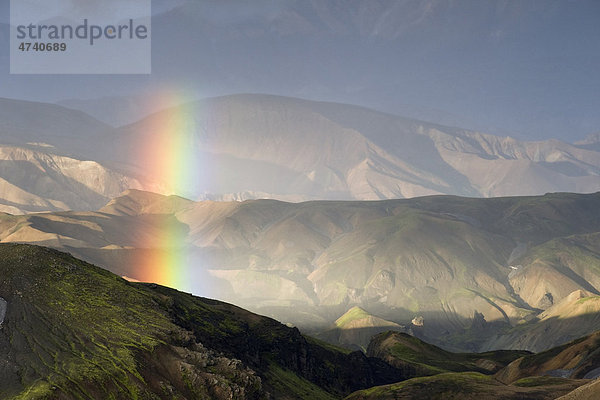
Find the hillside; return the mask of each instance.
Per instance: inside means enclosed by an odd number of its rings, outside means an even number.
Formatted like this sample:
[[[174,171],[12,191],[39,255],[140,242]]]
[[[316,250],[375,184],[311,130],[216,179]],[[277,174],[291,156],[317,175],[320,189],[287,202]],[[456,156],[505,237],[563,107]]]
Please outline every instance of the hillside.
[[[381,332],[392,330],[412,333],[411,328],[403,326],[391,321],[386,320],[371,314],[358,306],[354,306],[336,320],[330,329],[318,334],[318,337],[329,342],[352,348],[357,347],[365,351],[373,336]]]
[[[512,399],[592,399],[598,396],[598,377],[600,373],[600,344],[598,332],[578,339],[570,343],[536,354],[513,351],[498,351],[478,354],[466,353],[460,354],[448,352],[405,334],[396,332],[386,332],[375,337],[369,346],[368,355],[381,358],[400,369],[412,372],[416,377],[392,384],[358,391],[346,398],[351,400],[418,399]]]
[[[389,331],[374,336],[369,345],[367,351],[367,355],[379,358],[402,370],[411,370],[417,376],[433,375],[448,372],[465,372],[470,371],[488,374],[497,372],[505,367],[514,360],[531,353],[524,351],[501,350],[485,353],[453,353],[427,343],[413,336],[398,331]]]
[[[109,163],[106,154],[106,144],[112,141],[116,133],[114,129],[82,112],[50,104],[0,98],[0,211],[16,214],[47,211],[96,210],[128,188],[158,190],[151,182],[143,181],[135,171],[129,170],[117,162]]]
[[[26,245],[2,244],[0,248],[0,295],[6,307],[0,331],[0,352],[4,354],[0,369],[0,396],[4,399],[75,399],[83,398],[144,399],[228,399],[232,398],[249,399],[285,398],[298,399],[335,399],[359,388],[398,378],[397,371],[381,361],[356,353],[346,354],[303,337],[298,330],[222,302],[196,297],[160,286],[130,283],[106,271],[54,250]]]
[[[520,399],[543,400],[549,400],[556,399],[556,396],[568,395],[587,381],[543,377],[529,378],[521,382],[517,381],[512,385],[505,385],[497,381],[492,377],[474,372],[464,372],[462,373],[445,373],[432,376],[415,378],[391,385],[376,387],[357,392],[345,398],[349,400],[374,400],[421,399],[425,398],[434,400],[459,399],[477,400],[483,397],[492,400],[516,400]]]
[[[523,348],[539,351],[589,333],[597,328],[596,314],[587,314],[587,308],[555,308],[555,314],[547,308],[569,298],[571,291],[581,290],[587,297],[600,295],[596,232],[600,232],[600,195],[552,194],[546,196],[485,199],[440,196],[373,202],[311,202],[295,204],[269,200],[238,202],[194,202],[174,196],[169,197],[131,190],[96,212],[73,212],[0,217],[0,240],[4,242],[26,242],[59,248],[131,279],[156,282],[198,294],[219,298],[316,332],[329,329],[331,324],[355,305],[382,320],[409,327],[414,317],[421,317],[422,327],[414,334],[449,349],[476,351],[503,348]],[[548,338],[533,333],[540,329],[551,329],[558,334]],[[541,264],[552,273],[535,274]],[[351,338],[357,333],[347,328],[344,334]],[[535,342],[514,339],[524,335]]]

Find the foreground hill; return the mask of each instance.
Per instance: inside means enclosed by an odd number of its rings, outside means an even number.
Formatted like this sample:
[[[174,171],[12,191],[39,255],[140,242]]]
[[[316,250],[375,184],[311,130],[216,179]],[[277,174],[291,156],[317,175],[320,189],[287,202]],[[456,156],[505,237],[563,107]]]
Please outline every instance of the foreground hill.
[[[442,196],[372,202],[311,202],[296,204],[267,200],[239,202],[195,202],[173,196],[169,197],[132,190],[96,212],[70,212],[19,216],[3,215],[0,219],[0,240],[7,242],[26,242],[64,249],[86,260],[133,279],[156,282],[234,302],[245,307],[317,332],[326,329],[355,305],[375,318],[358,318],[344,333],[344,338],[354,338],[366,345],[359,330],[392,323],[405,326],[416,334],[446,348],[475,351],[503,348],[521,348],[539,352],[597,330],[597,311],[589,312],[600,293],[600,214],[600,195],[553,194],[537,197],[476,199]],[[551,337],[537,334],[545,329],[557,333]],[[577,307],[560,305],[562,301],[578,303]]]
[[[585,391],[595,393],[589,379],[547,378],[539,376],[556,370],[571,378],[592,378],[598,375],[598,334],[582,338],[570,344],[535,355],[517,351],[501,351],[482,354],[453,354],[399,332],[382,333],[369,345],[369,353],[343,351],[301,334],[298,330],[223,302],[196,297],[157,285],[128,282],[109,272],[54,250],[30,245],[1,244],[0,251],[0,351],[2,355],[0,397],[7,400],[104,398],[119,399],[309,399],[374,398],[443,398],[448,394],[465,396],[484,395],[488,398],[518,399],[523,397],[544,399],[567,393],[580,386]]]
[[[2,244],[0,248],[0,324],[0,351],[3,361],[0,365],[0,397],[4,399],[75,399],[81,398],[146,399],[232,399],[302,398],[309,399],[335,399],[359,388],[400,379],[400,372],[379,360],[367,357],[360,352],[347,354],[305,338],[298,330],[222,302],[195,297],[160,286],[130,283],[106,271],[54,250],[32,246]]]

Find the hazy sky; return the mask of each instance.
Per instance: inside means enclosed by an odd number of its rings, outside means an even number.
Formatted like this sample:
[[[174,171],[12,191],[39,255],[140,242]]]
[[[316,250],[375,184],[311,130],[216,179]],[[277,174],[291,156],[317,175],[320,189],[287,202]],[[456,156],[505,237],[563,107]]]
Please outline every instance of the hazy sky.
[[[198,97],[244,92],[269,93],[358,104],[389,112],[462,127],[509,134],[525,139],[541,139],[554,137],[573,142],[600,129],[600,1],[505,0],[501,1],[466,0],[444,1],[402,0],[219,0],[153,0],[152,75],[111,75],[73,76],[47,75],[21,76],[8,74],[8,27],[1,28],[0,96],[44,101],[124,95],[150,95],[165,88],[184,89]],[[8,18],[8,0],[2,0],[0,11],[4,23]]]

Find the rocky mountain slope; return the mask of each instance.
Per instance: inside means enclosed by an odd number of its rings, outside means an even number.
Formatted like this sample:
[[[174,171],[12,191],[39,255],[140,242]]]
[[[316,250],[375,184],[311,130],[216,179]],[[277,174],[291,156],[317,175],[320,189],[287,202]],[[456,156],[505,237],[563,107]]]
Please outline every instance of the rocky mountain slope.
[[[82,112],[50,104],[0,98],[0,210],[12,213],[67,210],[95,210],[128,188],[156,190],[149,182],[142,183],[136,176],[135,172],[127,171],[117,165],[105,162],[103,144],[113,139],[114,129]]]
[[[515,347],[538,351],[568,341],[595,330],[597,314],[587,313],[600,293],[598,273],[600,262],[597,234],[600,230],[600,195],[555,194],[538,197],[476,199],[442,196],[374,202],[311,202],[296,204],[267,200],[239,202],[194,202],[173,196],[169,197],[132,190],[97,212],[39,214],[23,216],[3,215],[0,219],[0,240],[7,242],[27,242],[60,248],[128,278],[167,284],[189,291],[223,299],[304,328],[323,330],[356,305],[375,317],[415,329],[414,320],[420,321],[416,334],[451,349],[478,350]],[[551,339],[534,333],[543,328],[557,332]],[[156,260],[161,260],[165,275],[156,274]],[[562,301],[582,304],[577,307],[561,306]],[[169,276],[184,276],[184,281],[169,280]]]

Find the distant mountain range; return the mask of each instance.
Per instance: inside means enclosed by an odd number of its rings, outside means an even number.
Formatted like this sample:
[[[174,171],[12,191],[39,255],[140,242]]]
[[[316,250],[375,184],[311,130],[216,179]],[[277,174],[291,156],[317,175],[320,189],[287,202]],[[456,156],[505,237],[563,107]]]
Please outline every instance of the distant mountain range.
[[[514,195],[532,195],[558,191],[589,192],[600,190],[600,151],[593,136],[575,145],[558,141],[526,142],[412,120],[353,106],[262,95],[234,95],[188,103],[155,113],[131,125],[113,128],[81,112],[47,104],[3,99],[0,109],[0,141],[4,168],[0,168],[0,177],[6,181],[0,200],[7,212],[19,212],[51,210],[91,210],[128,188],[144,189],[166,194],[179,194],[196,199],[237,200],[268,198],[295,201],[324,199],[373,200],[443,194],[483,197]],[[168,173],[189,174],[184,194],[171,189],[173,177]],[[177,171],[164,171],[169,168],[161,164],[163,158],[178,162]],[[186,145],[170,149],[160,144],[180,140]],[[50,185],[62,188],[43,200],[40,193],[48,193]],[[25,174],[14,172],[22,166],[32,172]],[[146,149],[153,146],[160,149],[150,155]]]

